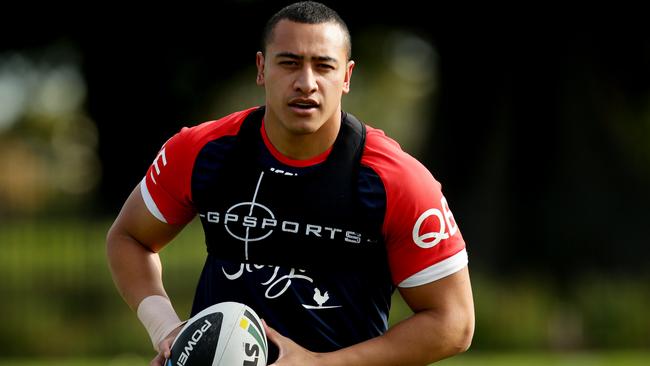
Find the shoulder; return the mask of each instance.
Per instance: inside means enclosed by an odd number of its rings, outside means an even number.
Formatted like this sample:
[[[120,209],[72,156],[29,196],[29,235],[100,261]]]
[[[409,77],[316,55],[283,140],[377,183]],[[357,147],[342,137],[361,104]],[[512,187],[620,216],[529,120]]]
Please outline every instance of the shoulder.
[[[234,113],[220,119],[203,123],[192,127],[184,127],[176,134],[167,140],[150,166],[144,179],[141,184],[141,190],[146,204],[152,214],[163,222],[176,224],[189,222],[194,214],[191,184],[192,180],[192,173],[199,153],[209,142],[217,140],[227,136],[236,135],[247,115],[256,108],[252,108]]]
[[[208,142],[227,136],[232,136],[238,133],[243,122],[248,115],[259,107],[253,107],[248,109],[236,112],[216,120],[208,121],[192,127],[183,127],[177,135],[173,137],[181,140],[188,145],[199,149]]]
[[[439,189],[439,184],[425,166],[414,157],[402,150],[401,146],[394,140],[386,135],[382,130],[375,128],[366,125],[366,141],[363,155],[361,160],[361,164],[374,170],[380,177],[385,185],[391,185],[393,189],[418,188],[417,183],[421,183],[424,180],[431,184],[434,184]]]
[[[159,154],[173,166],[187,166],[189,173],[194,161],[202,150],[209,142],[221,139],[223,137],[236,135],[247,115],[256,108],[249,108],[249,109],[233,113],[220,119],[206,122],[190,127],[184,127],[167,141],[162,147]],[[180,171],[175,172],[180,174]]]
[[[391,271],[394,283],[402,287],[418,286],[444,277],[461,269],[467,262],[464,242],[448,203],[442,192],[442,187],[425,166],[412,156],[402,150],[398,143],[388,137],[380,130],[367,127],[366,143],[362,160],[362,165],[375,171],[385,189],[386,205],[382,230],[386,244]]]

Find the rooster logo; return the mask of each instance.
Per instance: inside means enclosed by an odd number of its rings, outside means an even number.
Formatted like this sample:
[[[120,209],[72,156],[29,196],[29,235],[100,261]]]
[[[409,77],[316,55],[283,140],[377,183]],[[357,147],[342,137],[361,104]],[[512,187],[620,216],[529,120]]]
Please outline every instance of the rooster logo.
[[[342,306],[324,306],[324,305],[329,299],[329,295],[327,291],[326,291],[322,294],[321,295],[321,290],[318,288],[314,288],[314,294],[313,298],[316,303],[318,304],[318,306],[306,305],[302,305],[307,309],[325,309],[338,308]]]
[[[323,306],[323,304],[329,300],[329,296],[327,290],[322,296],[319,289],[317,288],[315,288],[315,293],[313,298],[316,303],[321,307]]]

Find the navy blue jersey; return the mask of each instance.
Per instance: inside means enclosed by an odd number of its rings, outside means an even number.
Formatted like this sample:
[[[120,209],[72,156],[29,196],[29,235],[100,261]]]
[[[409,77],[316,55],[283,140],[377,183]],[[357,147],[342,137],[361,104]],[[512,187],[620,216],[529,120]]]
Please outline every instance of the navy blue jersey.
[[[378,130],[368,127],[344,113],[339,134],[331,149],[310,161],[295,161],[283,156],[269,142],[263,127],[263,108],[252,108],[221,119],[183,130],[164,145],[140,186],[150,212],[163,222],[184,224],[199,214],[206,237],[207,258],[196,291],[192,315],[213,303],[235,301],[249,305],[271,326],[309,350],[320,352],[333,351],[380,335],[386,331],[391,294],[396,286],[411,287],[431,282],[460,270],[467,262],[464,242],[439,185],[427,170]]]

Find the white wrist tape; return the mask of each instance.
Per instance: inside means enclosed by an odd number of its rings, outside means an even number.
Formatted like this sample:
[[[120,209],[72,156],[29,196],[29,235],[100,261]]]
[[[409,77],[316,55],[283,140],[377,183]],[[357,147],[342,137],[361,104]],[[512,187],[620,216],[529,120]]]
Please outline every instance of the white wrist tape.
[[[149,334],[155,350],[159,352],[159,344],[175,329],[183,323],[177,315],[169,299],[166,297],[158,295],[152,295],[142,300],[138,306],[137,311],[137,315]]]

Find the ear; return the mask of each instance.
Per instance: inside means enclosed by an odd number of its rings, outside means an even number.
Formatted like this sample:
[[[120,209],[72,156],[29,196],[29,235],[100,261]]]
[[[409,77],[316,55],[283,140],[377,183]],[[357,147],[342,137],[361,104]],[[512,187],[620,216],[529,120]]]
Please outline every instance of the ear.
[[[346,72],[343,87],[343,93],[345,94],[349,93],[350,89],[351,79],[352,73],[355,65],[354,61],[351,60],[347,63],[346,68]]]
[[[265,58],[262,52],[258,51],[256,55],[256,61],[257,71],[256,84],[259,86],[264,86],[264,64]]]

